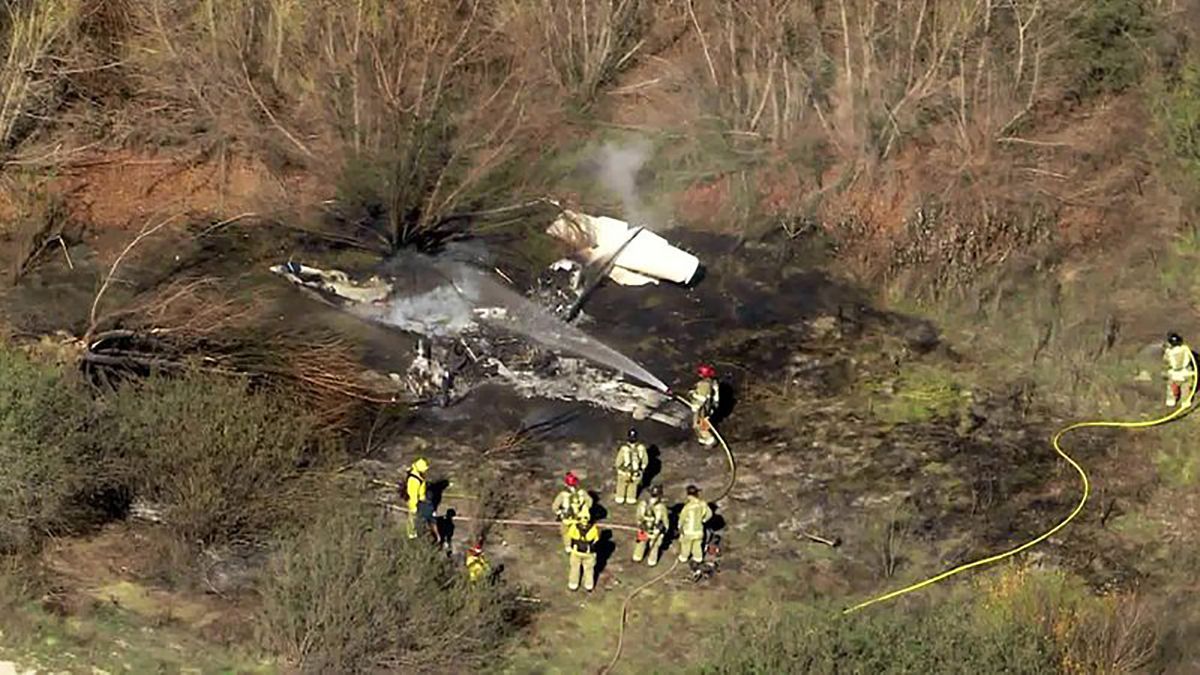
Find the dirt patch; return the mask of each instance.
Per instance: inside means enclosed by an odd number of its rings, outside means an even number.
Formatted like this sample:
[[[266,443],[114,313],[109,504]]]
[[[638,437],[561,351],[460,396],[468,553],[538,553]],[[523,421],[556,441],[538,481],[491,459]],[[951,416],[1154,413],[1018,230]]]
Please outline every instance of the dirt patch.
[[[43,556],[58,585],[59,605],[66,608],[100,604],[129,612],[149,622],[184,626],[197,636],[227,644],[233,643],[251,636],[252,605],[243,598],[224,596],[178,584],[166,588],[154,579],[164,571],[164,564],[174,565],[173,574],[185,576],[194,571],[203,580],[199,559],[163,561],[167,535],[152,529],[131,524],[115,524],[92,536],[68,540],[58,540]]]
[[[275,213],[279,204],[288,204],[291,210],[302,212],[329,195],[309,176],[297,175],[279,176],[260,161],[234,154],[212,158],[193,155],[163,155],[118,151],[79,161],[65,168],[62,176],[51,183],[50,190],[66,195],[72,217],[90,226],[94,237],[93,246],[102,252],[128,240],[127,233],[175,214],[207,214],[219,219],[246,213]]]

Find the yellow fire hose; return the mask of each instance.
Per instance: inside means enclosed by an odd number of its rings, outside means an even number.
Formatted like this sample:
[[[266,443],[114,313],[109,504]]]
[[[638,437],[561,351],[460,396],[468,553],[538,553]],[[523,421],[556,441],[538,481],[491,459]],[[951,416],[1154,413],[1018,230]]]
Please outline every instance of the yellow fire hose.
[[[843,610],[844,615],[910,593],[971,569],[984,566],[1016,555],[1044,541],[1068,525],[1083,509],[1090,495],[1091,485],[1087,474],[1079,463],[1067,454],[1060,446],[1060,440],[1066,434],[1076,429],[1101,427],[1110,428],[1141,429],[1153,427],[1168,423],[1180,417],[1190,410],[1200,377],[1194,355],[1189,351],[1189,358],[1193,375],[1190,391],[1182,404],[1169,414],[1157,419],[1142,421],[1088,421],[1074,423],[1059,430],[1052,438],[1052,449],[1078,473],[1082,486],[1082,493],[1076,506],[1064,519],[1042,534],[1012,549],[961,565],[924,580],[865,601]]]

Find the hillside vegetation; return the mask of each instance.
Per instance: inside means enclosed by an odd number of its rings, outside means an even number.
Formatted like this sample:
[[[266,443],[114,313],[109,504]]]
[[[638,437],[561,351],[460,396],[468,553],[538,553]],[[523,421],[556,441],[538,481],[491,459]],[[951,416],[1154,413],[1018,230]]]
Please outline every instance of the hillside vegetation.
[[[899,428],[970,415],[968,380],[1002,385],[1050,410],[1131,415],[1153,405],[1131,384],[1145,367],[1144,349],[1170,328],[1195,333],[1200,203],[1200,1],[1191,0],[9,0],[0,9],[0,228],[8,280],[0,301],[0,656],[71,669],[70,652],[117,669],[185,667],[201,654],[207,667],[325,672],[503,670],[538,623],[538,602],[514,581],[472,586],[442,557],[413,543],[363,503],[366,488],[343,470],[401,435],[406,417],[358,367],[366,351],[307,317],[285,318],[250,271],[307,250],[349,267],[409,248],[427,250],[472,231],[498,237],[534,274],[554,250],[507,208],[547,196],[591,210],[729,236],[787,256],[819,249],[825,268],[887,307],[936,319],[968,378],[927,362],[870,382],[871,396],[900,393],[870,408],[875,417]],[[1200,540],[1193,518],[1200,457],[1187,434],[1173,429],[1152,444],[1125,446],[1155,474],[1111,529],[1142,554],[1167,532],[1145,575],[1163,587],[1099,597],[1067,571],[1007,568],[965,590],[847,620],[822,603],[798,608],[774,599],[710,621],[729,639],[677,666],[708,673],[890,671],[1130,672],[1187,667],[1183,645],[1200,634],[1200,616],[1170,600],[1196,578],[1170,565]],[[102,542],[144,507],[156,523],[124,541],[106,569],[130,572],[165,606],[139,613],[63,551]],[[636,204],[597,185],[588,164],[605,143],[641,143],[649,158],[637,175]],[[248,549],[258,558],[257,572],[217,578],[214,552]],[[221,621],[183,617],[175,603],[198,596],[220,606]],[[112,656],[130,634],[154,663]],[[575,640],[598,628],[564,619]],[[1171,629],[1148,606],[1179,620]]]

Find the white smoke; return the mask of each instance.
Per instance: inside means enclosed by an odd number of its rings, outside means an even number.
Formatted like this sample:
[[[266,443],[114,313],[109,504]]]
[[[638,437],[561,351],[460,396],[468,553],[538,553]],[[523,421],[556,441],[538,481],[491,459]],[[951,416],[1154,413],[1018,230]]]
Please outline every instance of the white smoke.
[[[444,285],[427,292],[413,296],[392,298],[384,308],[377,308],[366,305],[356,306],[354,311],[403,330],[433,337],[440,337],[459,334],[475,325],[472,304],[451,285]]]
[[[640,199],[637,187],[637,176],[650,156],[651,147],[649,143],[643,140],[629,144],[606,143],[600,150],[598,158],[598,176],[603,185],[621,199],[627,221],[635,225],[650,225],[649,216]]]

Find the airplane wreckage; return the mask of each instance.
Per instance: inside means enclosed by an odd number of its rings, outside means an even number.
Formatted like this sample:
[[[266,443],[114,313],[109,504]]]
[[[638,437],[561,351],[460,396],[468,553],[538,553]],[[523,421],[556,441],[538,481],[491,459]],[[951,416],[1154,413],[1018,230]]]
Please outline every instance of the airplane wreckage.
[[[340,270],[324,270],[291,261],[270,269],[319,300],[360,318],[419,336],[417,352],[405,374],[389,374],[412,403],[447,406],[463,399],[474,389],[488,382],[504,382],[522,396],[580,402],[681,428],[690,428],[690,411],[671,397],[667,386],[639,364],[573,325],[588,294],[603,277],[625,286],[638,286],[666,281],[685,285],[696,279],[700,260],[650,231],[619,220],[562,210],[546,232],[567,243],[576,255],[553,263],[525,295],[483,269],[463,262],[404,252],[368,276],[356,278]],[[600,270],[592,283],[584,283],[585,270]]]

